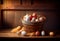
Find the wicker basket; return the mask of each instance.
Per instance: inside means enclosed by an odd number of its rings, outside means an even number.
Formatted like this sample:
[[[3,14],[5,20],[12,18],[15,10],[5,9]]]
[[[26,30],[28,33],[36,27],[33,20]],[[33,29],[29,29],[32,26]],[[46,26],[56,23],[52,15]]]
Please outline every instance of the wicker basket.
[[[43,28],[43,26],[45,22],[46,18],[45,16],[41,15],[37,15],[39,19],[39,17],[44,17],[44,20],[41,22],[34,22],[24,21],[22,17],[22,23],[24,27],[24,30],[28,32],[34,32],[39,30],[40,32]]]
[[[39,22],[31,23],[28,22],[28,24],[26,21],[22,21],[23,27],[24,25],[24,30],[28,32],[30,32],[41,31],[43,29],[43,25],[44,23],[43,22]],[[26,22],[26,23],[25,24],[25,22]]]

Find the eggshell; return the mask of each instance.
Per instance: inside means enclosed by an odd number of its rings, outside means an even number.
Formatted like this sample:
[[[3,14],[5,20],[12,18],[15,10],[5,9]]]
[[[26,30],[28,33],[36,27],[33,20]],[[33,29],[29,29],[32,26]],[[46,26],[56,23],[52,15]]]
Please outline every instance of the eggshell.
[[[37,14],[35,13],[33,13],[32,16],[36,18],[37,18]]]
[[[45,35],[45,31],[41,31],[41,35],[44,36]]]
[[[24,36],[28,33],[26,31],[22,31],[21,34],[23,36]]]
[[[54,35],[54,32],[50,32],[49,35],[52,36]]]
[[[24,20],[26,21],[30,21],[30,18],[28,14],[24,16]]]
[[[39,20],[40,22],[44,21],[43,17],[40,17]]]
[[[31,22],[35,22],[35,18],[33,17],[31,21]]]
[[[46,18],[42,16],[42,17],[39,18],[40,23],[41,22],[46,20]]]
[[[30,19],[31,21],[33,17],[32,15],[29,15]]]
[[[34,21],[38,22],[40,20],[37,19]]]
[[[39,36],[40,34],[40,32],[38,31],[36,31],[35,35]]]

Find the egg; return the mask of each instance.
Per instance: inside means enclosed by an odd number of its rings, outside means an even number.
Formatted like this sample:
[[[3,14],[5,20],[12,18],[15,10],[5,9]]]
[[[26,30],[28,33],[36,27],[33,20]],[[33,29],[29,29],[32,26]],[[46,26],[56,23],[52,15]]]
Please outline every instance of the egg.
[[[47,19],[43,16],[39,18],[40,23],[41,22]]]
[[[40,20],[37,19],[34,21],[38,22]]]
[[[35,22],[35,17],[33,17],[31,21],[31,22]]]
[[[54,35],[54,32],[50,32],[49,35],[52,36]]]
[[[35,13],[33,13],[32,16],[36,18],[37,18],[37,14]]]
[[[25,31],[21,31],[21,35],[24,36],[28,33]]]
[[[41,17],[39,19],[40,22],[44,21],[44,19],[45,18]]]
[[[30,21],[30,18],[28,14],[24,16],[24,20],[26,21]]]
[[[40,34],[40,32],[38,31],[36,31],[35,35],[39,36]]]
[[[33,16],[31,15],[30,15],[29,16],[31,21]]]
[[[44,36],[45,35],[45,31],[41,31],[41,35]]]
[[[30,17],[29,16],[24,20],[26,21],[30,21]]]
[[[33,13],[32,16],[36,16],[36,13]]]

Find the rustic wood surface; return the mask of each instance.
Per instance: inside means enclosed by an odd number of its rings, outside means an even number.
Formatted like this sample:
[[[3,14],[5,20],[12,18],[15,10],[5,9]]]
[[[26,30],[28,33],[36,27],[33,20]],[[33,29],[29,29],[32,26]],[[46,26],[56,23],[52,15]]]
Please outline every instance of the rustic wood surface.
[[[24,36],[18,35],[15,33],[0,33],[0,37],[5,37],[16,38],[60,38],[59,34],[58,36]]]

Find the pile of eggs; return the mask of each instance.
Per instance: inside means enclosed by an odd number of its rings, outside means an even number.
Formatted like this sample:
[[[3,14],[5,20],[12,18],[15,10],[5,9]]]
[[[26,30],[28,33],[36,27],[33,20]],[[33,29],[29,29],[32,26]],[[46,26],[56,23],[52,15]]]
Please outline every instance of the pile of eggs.
[[[46,35],[46,33],[43,29],[41,32],[37,31],[29,34],[31,35],[29,36],[41,36],[39,35],[44,36]],[[23,31],[19,30],[21,31],[17,32],[18,35],[20,32],[20,35],[25,36],[27,35],[27,32],[25,31]],[[51,36],[54,36],[54,32],[49,32],[50,37]]]
[[[39,16],[35,13],[32,14],[28,15],[30,14],[26,14],[23,18],[24,21],[33,22],[40,22],[44,21],[45,17],[40,16],[42,17],[37,17]]]

